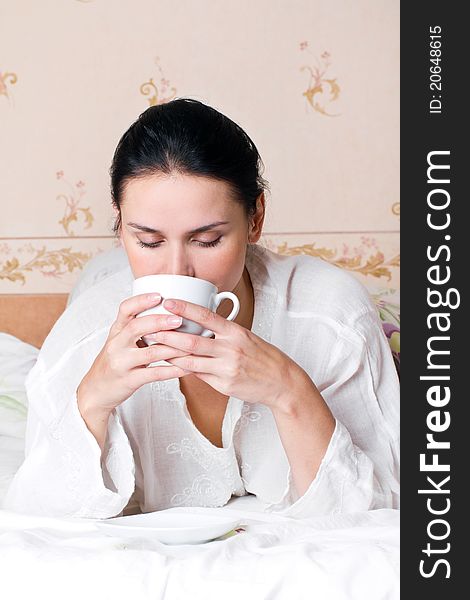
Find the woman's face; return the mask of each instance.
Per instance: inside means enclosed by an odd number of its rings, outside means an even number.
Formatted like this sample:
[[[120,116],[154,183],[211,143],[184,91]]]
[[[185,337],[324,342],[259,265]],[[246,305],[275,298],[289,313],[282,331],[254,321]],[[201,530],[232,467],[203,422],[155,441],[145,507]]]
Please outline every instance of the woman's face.
[[[147,275],[165,273],[192,276],[210,281],[220,290],[233,291],[243,274],[247,244],[256,240],[250,235],[251,229],[243,207],[232,199],[228,184],[214,179],[187,175],[173,174],[168,176],[158,175],[132,180],[126,185],[121,204],[121,242],[127,254],[131,269],[135,278]]]

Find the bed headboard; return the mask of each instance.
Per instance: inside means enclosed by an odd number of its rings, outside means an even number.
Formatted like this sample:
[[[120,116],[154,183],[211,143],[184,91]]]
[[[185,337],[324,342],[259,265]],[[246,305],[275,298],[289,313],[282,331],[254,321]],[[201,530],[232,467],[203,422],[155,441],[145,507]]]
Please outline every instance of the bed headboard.
[[[40,347],[54,324],[65,309],[67,300],[69,294],[2,294],[0,298],[0,331],[10,334],[40,349]]]

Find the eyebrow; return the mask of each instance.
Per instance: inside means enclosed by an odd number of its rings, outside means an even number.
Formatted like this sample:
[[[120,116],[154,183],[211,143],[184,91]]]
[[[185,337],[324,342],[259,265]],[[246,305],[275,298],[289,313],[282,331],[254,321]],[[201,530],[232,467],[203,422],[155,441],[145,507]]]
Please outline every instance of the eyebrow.
[[[201,233],[214,228],[218,226],[230,223],[226,221],[218,221],[213,223],[194,229],[188,232],[190,234]],[[158,234],[163,235],[161,231],[151,228],[147,226],[141,225],[131,222],[127,223],[127,225],[133,228],[141,231],[147,233],[154,233]]]

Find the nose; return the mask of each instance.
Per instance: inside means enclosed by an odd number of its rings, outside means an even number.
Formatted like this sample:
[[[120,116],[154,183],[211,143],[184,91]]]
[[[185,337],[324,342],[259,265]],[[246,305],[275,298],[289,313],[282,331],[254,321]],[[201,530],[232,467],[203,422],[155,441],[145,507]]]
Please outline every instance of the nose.
[[[179,247],[168,248],[167,268],[166,272],[168,273],[177,275],[194,276],[194,269],[192,265],[190,257],[183,247],[177,246]]]

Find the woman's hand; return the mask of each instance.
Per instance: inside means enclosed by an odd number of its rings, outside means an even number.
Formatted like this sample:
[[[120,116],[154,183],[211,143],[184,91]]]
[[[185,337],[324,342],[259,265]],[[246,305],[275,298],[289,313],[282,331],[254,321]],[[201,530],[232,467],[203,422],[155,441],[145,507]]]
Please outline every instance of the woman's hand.
[[[126,400],[139,388],[146,383],[180,377],[186,374],[179,366],[162,366],[146,367],[151,363],[176,357],[182,357],[186,355],[185,351],[165,346],[155,345],[142,347],[140,338],[148,334],[178,327],[182,322],[171,323],[171,317],[167,315],[148,315],[136,318],[139,313],[161,303],[161,298],[157,295],[141,294],[126,299],[121,303],[117,317],[110,329],[108,337],[102,349],[77,389],[77,395],[81,409],[95,413],[106,414],[111,413],[114,408]]]
[[[171,358],[167,361],[205,382],[224,395],[236,397],[244,401],[254,403],[262,403],[274,408],[291,396],[293,389],[305,384],[305,378],[309,376],[298,365],[279,349],[236,323],[229,321],[208,309],[187,301],[177,300],[165,300],[164,307],[169,311],[199,324],[215,333],[215,339],[174,331],[161,331],[148,337],[160,343],[185,352],[187,356]]]

